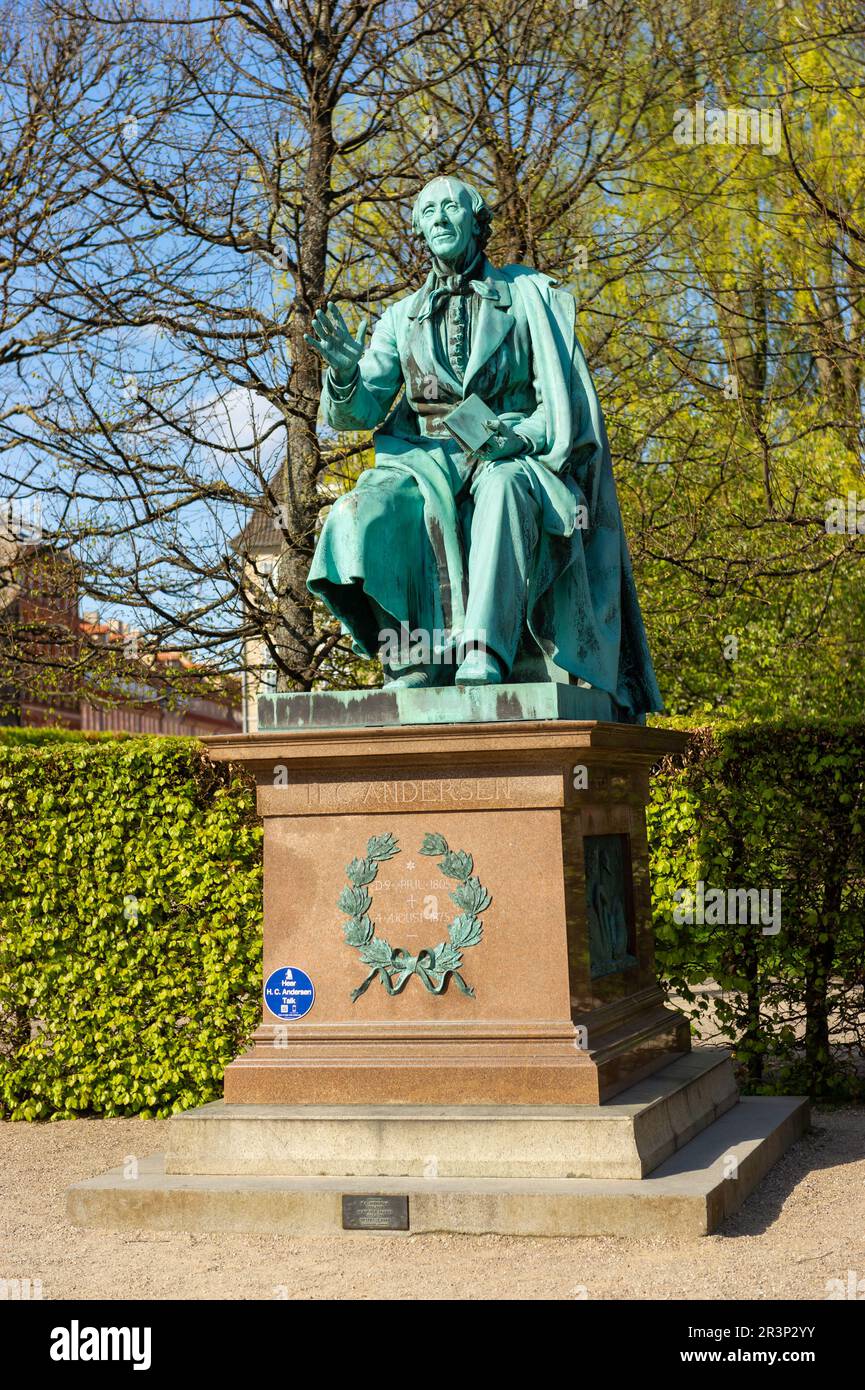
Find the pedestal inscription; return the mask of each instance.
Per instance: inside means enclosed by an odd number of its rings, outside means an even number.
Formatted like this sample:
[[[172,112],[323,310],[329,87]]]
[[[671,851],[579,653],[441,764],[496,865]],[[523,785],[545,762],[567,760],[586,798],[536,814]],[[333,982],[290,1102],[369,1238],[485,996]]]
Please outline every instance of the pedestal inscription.
[[[452,773],[433,770],[425,777],[389,776],[370,770],[369,776],[334,775],[331,771],[316,779],[301,777],[285,763],[275,760],[269,777],[258,789],[261,813],[302,815],[395,813],[510,806],[516,809],[537,805],[539,796],[548,798],[555,785],[544,785],[546,779],[538,775],[488,775],[483,768],[455,768]]]
[[[342,1229],[347,1230],[409,1230],[408,1196],[377,1195],[343,1195],[342,1200]]]

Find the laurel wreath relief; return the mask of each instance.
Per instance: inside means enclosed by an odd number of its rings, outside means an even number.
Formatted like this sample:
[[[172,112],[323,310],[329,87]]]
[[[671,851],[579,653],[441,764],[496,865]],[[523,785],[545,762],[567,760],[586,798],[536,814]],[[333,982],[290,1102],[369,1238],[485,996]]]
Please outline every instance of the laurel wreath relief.
[[[478,944],[482,940],[483,924],[478,914],[490,906],[492,897],[473,873],[472,855],[464,851],[451,851],[442,835],[427,833],[420,849],[422,855],[439,858],[442,874],[458,882],[449,895],[461,912],[449,923],[447,940],[414,956],[401,947],[393,947],[375,933],[375,926],[369,914],[373,904],[369,889],[378,872],[379,864],[392,858],[401,851],[395,836],[388,832],[369,839],[365,857],[352,860],[345,870],[350,884],[339,894],[338,907],[350,917],[342,926],[347,944],[358,949],[361,961],[370,968],[367,978],[350,994],[353,1002],[362,996],[377,975],[389,995],[399,994],[412,976],[416,976],[430,993],[443,994],[450,976],[464,994],[474,998],[474,991],[461,976],[463,950]]]

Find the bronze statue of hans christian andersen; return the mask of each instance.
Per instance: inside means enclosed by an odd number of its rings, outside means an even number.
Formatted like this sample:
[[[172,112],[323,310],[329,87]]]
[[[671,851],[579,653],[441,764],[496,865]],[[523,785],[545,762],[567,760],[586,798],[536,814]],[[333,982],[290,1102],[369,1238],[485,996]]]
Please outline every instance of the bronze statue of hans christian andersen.
[[[583,682],[611,696],[620,721],[641,722],[645,713],[662,707],[634,585],[599,401],[575,333],[575,300],[547,275],[518,265],[496,268],[484,253],[493,217],[480,194],[460,178],[438,177],[421,189],[411,221],[428,246],[432,264],[424,287],[385,310],[364,352],[365,323],[354,338],[334,303],[317,313],[308,339],[327,364],[323,396],[324,419],[336,430],[375,430],[375,465],[329,511],[307,582],[349,632],[361,654],[382,656],[391,686],[477,685],[530,680]],[[383,637],[396,631],[445,635],[423,655],[382,648]],[[480,432],[481,442],[469,448],[460,433]]]

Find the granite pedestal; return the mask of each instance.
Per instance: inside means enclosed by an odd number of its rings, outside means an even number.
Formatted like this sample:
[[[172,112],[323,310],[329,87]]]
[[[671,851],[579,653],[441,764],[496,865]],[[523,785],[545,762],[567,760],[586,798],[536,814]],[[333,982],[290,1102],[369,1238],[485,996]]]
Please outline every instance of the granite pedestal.
[[[338,725],[339,696],[273,697],[261,710],[264,729],[288,708],[303,727],[206,740],[210,757],[242,764],[254,772],[264,831],[264,977],[285,969],[302,972],[315,986],[314,1007],[301,1017],[282,1017],[266,1004],[251,1049],[226,1069],[225,1098],[228,1103],[333,1104],[599,1104],[689,1049],[688,1024],[666,1004],[655,977],[645,816],[650,766],[664,753],[682,746],[683,736],[660,730],[553,715],[556,709],[590,704],[598,692],[553,684],[422,692],[429,720],[423,725]],[[460,909],[451,896],[460,883],[423,849],[428,835],[471,858],[470,881],[480,884],[490,902],[476,913],[483,937],[461,951],[462,965],[433,993],[417,971],[394,994],[343,935],[349,911],[339,905],[352,861],[364,860],[370,844],[392,836],[398,852],[378,864],[361,917],[374,925],[375,938],[416,961],[447,940]],[[389,718],[388,691],[350,697],[352,719]],[[551,718],[534,717],[545,701]]]

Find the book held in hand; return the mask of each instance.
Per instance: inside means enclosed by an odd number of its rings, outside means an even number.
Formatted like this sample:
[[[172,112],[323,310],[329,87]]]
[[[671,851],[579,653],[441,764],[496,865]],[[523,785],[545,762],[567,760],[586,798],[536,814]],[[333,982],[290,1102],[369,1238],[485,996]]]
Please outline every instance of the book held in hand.
[[[479,396],[473,393],[444,417],[443,422],[451,436],[461,447],[469,459],[483,458],[486,446],[492,439],[500,440],[502,436],[500,423],[496,414]]]

